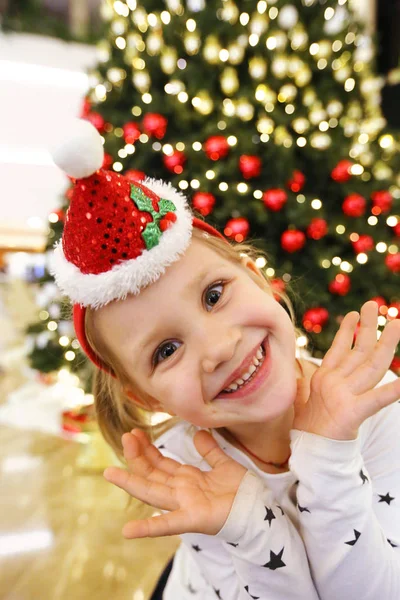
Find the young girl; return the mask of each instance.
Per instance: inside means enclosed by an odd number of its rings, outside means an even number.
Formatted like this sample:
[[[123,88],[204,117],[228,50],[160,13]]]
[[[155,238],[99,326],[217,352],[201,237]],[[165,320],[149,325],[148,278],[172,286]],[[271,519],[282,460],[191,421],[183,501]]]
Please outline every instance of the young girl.
[[[74,325],[83,350],[96,366],[95,395],[99,423],[108,442],[126,458],[128,469],[108,468],[104,476],[133,496],[166,512],[159,516],[126,524],[123,534],[129,538],[182,534],[182,541],[162,596],[165,600],[206,599],[330,600],[358,598],[365,600],[396,600],[400,599],[400,393],[400,380],[388,370],[400,337],[400,320],[389,322],[377,342],[377,305],[372,301],[344,317],[332,346],[322,361],[296,355],[296,331],[291,317],[272,293],[271,287],[247,254],[229,245],[215,229],[192,217],[181,194],[163,182],[151,180],[134,184],[119,174],[101,170],[103,155],[100,135],[88,123],[82,122],[55,154],[55,162],[77,180],[65,224],[62,244],[56,246],[53,269],[58,284],[74,303]],[[172,415],[154,446],[149,440],[150,420],[142,417],[160,411]],[[357,323],[361,324],[353,347]]]

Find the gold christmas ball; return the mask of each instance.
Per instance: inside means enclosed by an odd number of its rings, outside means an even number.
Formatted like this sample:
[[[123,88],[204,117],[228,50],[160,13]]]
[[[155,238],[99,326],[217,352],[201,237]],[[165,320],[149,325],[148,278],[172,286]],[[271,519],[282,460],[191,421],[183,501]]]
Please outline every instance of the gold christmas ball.
[[[312,73],[308,66],[304,66],[304,68],[299,71],[294,77],[296,85],[300,87],[304,87],[305,86],[310,82],[312,77]]]
[[[219,42],[217,37],[213,35],[209,35],[206,39],[205,44],[203,50],[203,55],[206,61],[212,64],[219,64],[219,53],[222,48]]]
[[[254,108],[252,104],[250,104],[246,98],[240,98],[235,104],[235,109],[236,114],[240,119],[244,121],[248,121],[252,119],[254,115]]]
[[[282,79],[286,76],[288,69],[288,60],[286,55],[278,55],[277,57],[273,59],[271,65],[271,69],[273,73],[278,79]]]
[[[171,74],[175,71],[177,63],[177,53],[175,48],[169,47],[164,47],[161,54],[160,60],[160,64],[163,72],[167,74]]]
[[[189,55],[193,55],[197,54],[200,48],[201,42],[199,35],[195,32],[188,32],[184,37],[184,45],[186,50]]]
[[[226,67],[221,74],[220,78],[221,88],[224,93],[229,96],[233,95],[239,87],[239,82],[237,74],[236,69],[232,67]]]
[[[144,70],[140,70],[142,71],[135,71],[133,74],[133,78],[132,76],[133,83],[137,90],[143,93],[148,91],[150,88],[151,82],[150,77],[148,72]]]
[[[265,117],[261,117],[258,121],[256,126],[259,133],[271,134],[274,130],[275,125],[273,120],[271,118]]]
[[[331,145],[332,141],[330,134],[317,132],[310,136],[310,142],[311,146],[317,149],[322,150],[326,150]]]
[[[282,102],[290,102],[294,100],[297,94],[297,87],[290,83],[284,85],[280,88],[279,93],[278,99]]]

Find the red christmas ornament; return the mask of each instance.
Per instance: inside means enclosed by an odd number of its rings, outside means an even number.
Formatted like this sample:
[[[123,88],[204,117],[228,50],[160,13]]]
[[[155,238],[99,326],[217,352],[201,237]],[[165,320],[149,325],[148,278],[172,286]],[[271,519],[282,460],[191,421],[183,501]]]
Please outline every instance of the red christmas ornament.
[[[322,307],[309,308],[304,314],[302,322],[304,327],[307,331],[312,331],[315,333],[320,333],[323,327],[329,319],[329,314],[328,310]]]
[[[97,112],[90,112],[86,114],[85,119],[92,123],[92,124],[100,133],[104,131],[104,128],[106,123],[103,117]]]
[[[364,234],[359,236],[358,240],[352,241],[352,245],[354,250],[357,254],[361,253],[365,253],[373,249],[374,247],[374,241],[372,237]]]
[[[372,193],[371,196],[373,207],[381,209],[378,214],[383,213],[389,212],[392,206],[392,200],[393,202],[392,196],[390,192],[386,190],[377,191]],[[373,214],[377,212],[372,210]]]
[[[166,168],[170,171],[176,174],[181,174],[183,171],[183,167],[186,161],[186,157],[184,153],[175,149],[172,154],[163,156],[163,162]]]
[[[227,156],[230,148],[226,138],[223,136],[213,136],[208,138],[204,144],[204,150],[206,154],[211,160],[216,161]]]
[[[216,200],[215,196],[213,194],[206,192],[198,192],[193,195],[192,202],[192,207],[202,214],[204,216],[209,215],[212,211],[214,207]]]
[[[90,100],[86,97],[83,101],[82,103],[80,115],[80,118],[85,119],[90,111],[91,109],[91,104]]]
[[[303,173],[299,170],[294,170],[291,179],[288,180],[287,185],[292,192],[296,193],[302,190],[305,184],[306,179]]]
[[[326,220],[319,218],[313,218],[306,231],[308,237],[313,239],[318,240],[325,236],[328,232],[328,226]]]
[[[239,243],[245,240],[248,235],[250,230],[250,226],[248,221],[245,217],[231,218],[226,224],[224,230],[224,234],[229,238],[233,239]]]
[[[65,218],[65,214],[63,210],[61,209],[56,209],[52,211],[51,212],[51,213],[57,215],[58,219],[58,221],[64,222]]]
[[[346,274],[337,274],[334,280],[329,283],[329,291],[333,294],[341,295],[342,296],[346,295],[350,290],[351,286],[351,282],[350,277]]]
[[[391,366],[390,364],[390,369],[398,375],[400,376],[400,357],[397,357],[395,356],[392,361]]]
[[[130,144],[134,144],[139,138],[141,134],[141,132],[136,122],[129,122],[124,124],[123,129],[123,133],[125,142]]]
[[[102,168],[107,170],[108,169],[112,166],[114,158],[109,154],[108,153],[104,153],[104,157],[103,161]]]
[[[365,212],[367,203],[365,198],[358,194],[354,193],[346,197],[342,205],[343,212],[348,216],[354,217],[358,217],[362,216]]]
[[[294,229],[295,230],[288,230],[283,233],[281,237],[281,245],[284,250],[290,253],[296,252],[302,248],[305,244],[306,240],[306,236],[302,231]]]
[[[262,161],[258,156],[248,155],[242,155],[239,159],[239,169],[245,179],[249,179],[257,177],[261,174],[262,165]]]
[[[274,299],[279,302],[281,300],[280,296],[275,292],[284,293],[285,292],[286,286],[285,282],[281,279],[280,278],[276,278],[271,280],[271,284],[272,290],[276,293],[272,294],[274,295]]]
[[[400,222],[398,222],[393,228],[393,230],[396,236],[399,237],[400,237]]]
[[[159,225],[161,230],[161,231],[165,231],[167,229],[175,222],[176,222],[177,218],[176,214],[172,212],[168,212],[161,220]]]
[[[350,169],[354,163],[348,160],[341,160],[331,172],[331,176],[333,180],[339,183],[343,183],[347,181],[351,178],[351,174]]]
[[[140,171],[141,170],[130,169],[124,173],[124,176],[132,183],[140,182],[145,179],[146,176],[144,172]]]
[[[263,195],[263,201],[265,206],[271,210],[276,212],[281,210],[287,201],[287,194],[285,190],[278,188],[266,190]]]
[[[400,252],[398,252],[394,254],[387,254],[385,258],[385,263],[388,268],[394,273],[399,273],[400,271]]]
[[[165,135],[167,127],[168,121],[165,117],[160,114],[156,113],[149,113],[144,116],[142,124],[145,132],[161,140]]]

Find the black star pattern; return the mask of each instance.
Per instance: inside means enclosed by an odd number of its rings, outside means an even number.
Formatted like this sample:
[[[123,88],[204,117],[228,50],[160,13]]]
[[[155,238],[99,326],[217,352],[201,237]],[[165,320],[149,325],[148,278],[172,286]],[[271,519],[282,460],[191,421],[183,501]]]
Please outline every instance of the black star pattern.
[[[285,514],[281,506],[277,505],[277,506],[281,511],[282,515],[284,515]]]
[[[284,551],[283,547],[282,550],[278,553],[280,554],[275,554],[271,549],[270,554],[270,561],[262,566],[270,569],[273,570],[286,566],[286,565],[281,559]]]
[[[356,530],[352,530],[354,531],[355,539],[351,541],[345,542],[345,544],[352,546],[354,546],[358,540],[361,534],[361,533]]]
[[[297,505],[299,510],[301,511],[299,512],[307,512],[311,514],[309,509],[307,507],[303,507],[299,504]]]
[[[393,547],[398,547],[398,545],[394,544],[391,540],[387,539],[388,543]]]
[[[249,586],[245,586],[245,590],[248,594],[253,600],[259,600],[259,597],[252,596],[249,591]]]
[[[165,449],[165,447],[162,443],[160,446],[158,446],[159,451],[161,449]]]
[[[197,589],[196,591],[191,585],[189,581],[187,588],[188,586],[188,590],[191,594],[195,594],[197,593]]]
[[[192,545],[192,547],[196,552],[200,552],[202,549],[197,545]]]
[[[220,590],[218,590],[214,588],[213,587],[215,594],[216,592],[217,597],[221,600]]]
[[[392,498],[388,492],[386,495],[382,495],[378,494],[380,498],[379,502],[386,502],[389,506],[390,504],[390,502],[395,499],[393,496]]]
[[[368,477],[364,474],[362,470],[360,470],[359,474],[362,480],[364,486],[364,483],[369,481]]]
[[[234,547],[237,547],[238,545],[238,543],[232,543],[228,542],[228,544]]]
[[[268,520],[269,524],[270,528],[272,520],[276,519],[276,518],[272,510],[269,508],[265,506],[266,511],[266,515],[264,519],[264,520]]]
[[[299,484],[299,480],[295,481],[294,485],[298,485]]]

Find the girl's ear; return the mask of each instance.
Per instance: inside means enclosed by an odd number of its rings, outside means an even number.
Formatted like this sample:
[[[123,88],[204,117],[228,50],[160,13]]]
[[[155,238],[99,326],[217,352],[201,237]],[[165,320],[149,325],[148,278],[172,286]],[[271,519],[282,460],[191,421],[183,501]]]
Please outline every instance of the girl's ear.
[[[256,265],[254,261],[250,258],[246,256],[242,258],[242,265],[246,268],[248,269],[260,279],[263,284],[265,284],[265,279]]]
[[[133,402],[142,409],[148,412],[162,412],[172,415],[170,416],[175,416],[175,414],[169,411],[167,411],[159,401],[155,399],[150,397],[145,400],[141,398],[133,392],[128,388],[124,388],[124,394]]]

